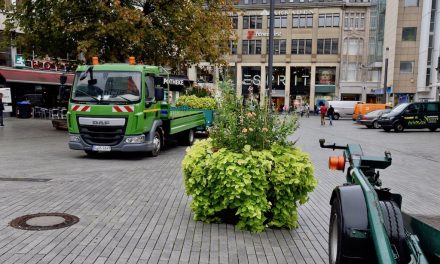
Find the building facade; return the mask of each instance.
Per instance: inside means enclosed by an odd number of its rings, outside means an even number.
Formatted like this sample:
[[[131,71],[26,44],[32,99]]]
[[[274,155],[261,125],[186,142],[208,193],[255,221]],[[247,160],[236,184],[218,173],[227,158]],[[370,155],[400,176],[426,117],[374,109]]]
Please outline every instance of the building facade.
[[[395,0],[393,1],[387,1],[386,6],[384,29],[383,56],[383,68],[381,81],[383,84],[381,91],[386,95],[386,102],[395,105],[402,102],[419,101],[430,101],[439,100],[439,94],[438,90],[439,84],[438,73],[440,41],[440,29],[439,8],[440,0],[409,0],[399,1]],[[384,73],[387,72],[386,78]]]
[[[277,0],[275,4],[274,31],[274,48],[272,86],[272,96],[277,107],[287,106],[291,107],[306,103],[312,106],[326,100],[358,100],[374,102],[378,99],[373,89],[377,87],[379,77],[372,79],[370,74],[365,70],[368,61],[370,22],[370,1],[338,0],[323,1],[319,0]],[[229,72],[237,87],[237,93],[246,97],[252,92],[258,98],[266,97],[268,80],[267,74],[270,9],[269,1],[261,0],[241,0],[236,6],[238,12],[229,15],[236,32],[237,39],[230,42],[231,53],[227,59],[229,63]],[[188,75],[190,79],[199,79],[200,68],[209,67],[206,63],[190,69]]]

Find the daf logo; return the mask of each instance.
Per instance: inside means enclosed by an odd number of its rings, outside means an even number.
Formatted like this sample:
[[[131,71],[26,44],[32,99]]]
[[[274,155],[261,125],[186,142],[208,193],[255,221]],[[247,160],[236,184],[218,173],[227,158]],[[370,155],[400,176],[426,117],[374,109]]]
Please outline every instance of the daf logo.
[[[92,121],[93,126],[94,125],[103,126],[107,126],[111,125],[110,122],[111,121]]]

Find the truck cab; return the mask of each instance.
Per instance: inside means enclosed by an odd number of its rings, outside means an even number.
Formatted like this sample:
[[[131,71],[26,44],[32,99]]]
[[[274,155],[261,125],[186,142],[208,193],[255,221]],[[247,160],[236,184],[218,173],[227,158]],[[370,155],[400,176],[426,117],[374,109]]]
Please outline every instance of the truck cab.
[[[169,77],[162,67],[142,65],[118,64],[83,65],[77,69],[69,103],[69,110],[67,116],[69,135],[69,148],[76,150],[82,150],[89,154],[94,154],[100,152],[147,152],[156,157],[169,136],[177,136],[184,144],[191,145],[194,140],[194,129],[205,124],[205,119],[202,112],[193,111],[182,113],[170,110],[170,106],[167,101],[168,85],[164,80]]]

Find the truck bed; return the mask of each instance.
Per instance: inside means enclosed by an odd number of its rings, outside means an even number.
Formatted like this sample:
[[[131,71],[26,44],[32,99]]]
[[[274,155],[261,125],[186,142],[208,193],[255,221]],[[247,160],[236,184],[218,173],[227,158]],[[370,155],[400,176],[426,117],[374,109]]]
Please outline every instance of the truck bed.
[[[174,134],[191,129],[194,129],[200,127],[204,127],[206,122],[205,117],[203,112],[199,111],[187,111],[171,110],[170,113],[170,135]]]

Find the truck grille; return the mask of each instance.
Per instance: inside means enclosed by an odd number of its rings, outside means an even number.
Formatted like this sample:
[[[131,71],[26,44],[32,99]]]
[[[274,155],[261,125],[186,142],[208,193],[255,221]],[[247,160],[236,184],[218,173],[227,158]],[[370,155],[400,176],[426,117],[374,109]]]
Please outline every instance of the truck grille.
[[[80,125],[79,129],[82,139],[87,143],[91,145],[108,145],[110,146],[119,144],[123,140],[124,136],[125,126],[92,126]]]

